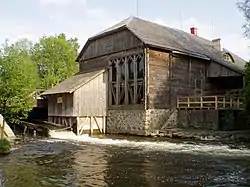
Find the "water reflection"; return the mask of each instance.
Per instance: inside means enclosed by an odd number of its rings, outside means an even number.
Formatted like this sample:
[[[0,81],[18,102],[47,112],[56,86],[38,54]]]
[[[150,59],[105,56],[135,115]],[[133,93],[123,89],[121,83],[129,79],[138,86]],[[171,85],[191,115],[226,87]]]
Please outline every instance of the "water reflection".
[[[148,183],[146,176],[146,170],[145,165],[147,164],[145,160],[145,158],[143,154],[139,154],[139,150],[133,149],[134,150],[129,150],[125,147],[121,152],[120,148],[114,148],[110,147],[106,149],[107,155],[107,168],[105,172],[105,181],[108,186],[111,187],[119,186],[120,187],[131,186],[135,186],[152,187],[151,183]]]
[[[106,168],[107,163],[105,159],[106,155],[105,149],[103,149],[100,147],[93,145],[82,145],[78,147],[78,150],[74,150],[73,154],[74,160],[73,169],[76,171],[79,178],[80,179],[79,186],[105,186],[104,179],[104,172]]]

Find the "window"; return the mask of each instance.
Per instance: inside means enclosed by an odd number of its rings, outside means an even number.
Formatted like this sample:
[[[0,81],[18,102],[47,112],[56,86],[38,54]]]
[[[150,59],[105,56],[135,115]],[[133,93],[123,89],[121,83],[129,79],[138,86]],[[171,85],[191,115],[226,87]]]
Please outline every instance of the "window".
[[[225,53],[224,55],[223,53],[223,60],[225,61],[234,63],[234,59],[232,57],[229,53]]]
[[[143,104],[144,100],[144,75],[145,77],[144,69],[145,61],[144,63],[144,58],[143,54],[133,54],[135,55],[126,56],[109,61],[111,65],[109,69],[109,105],[124,105]]]
[[[203,84],[202,78],[198,78],[198,80],[196,77],[195,84],[195,92],[199,94],[202,94],[202,89],[203,91],[202,87],[203,87],[202,83]]]

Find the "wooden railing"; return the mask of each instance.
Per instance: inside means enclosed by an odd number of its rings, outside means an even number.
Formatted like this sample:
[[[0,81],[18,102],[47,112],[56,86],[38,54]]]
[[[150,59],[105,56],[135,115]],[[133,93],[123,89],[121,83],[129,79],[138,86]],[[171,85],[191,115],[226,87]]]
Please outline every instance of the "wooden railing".
[[[220,96],[193,96],[189,97],[181,97],[177,98],[177,108],[180,109],[224,109],[230,108],[231,109],[243,109],[243,98],[238,97]]]

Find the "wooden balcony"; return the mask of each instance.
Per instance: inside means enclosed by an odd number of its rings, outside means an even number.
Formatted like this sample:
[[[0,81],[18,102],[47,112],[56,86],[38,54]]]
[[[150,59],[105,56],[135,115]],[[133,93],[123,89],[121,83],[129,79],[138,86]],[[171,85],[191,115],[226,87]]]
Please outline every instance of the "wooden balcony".
[[[243,110],[243,99],[242,97],[224,96],[193,96],[189,97],[181,97],[177,98],[177,108],[180,109],[212,109],[217,110],[226,109]]]

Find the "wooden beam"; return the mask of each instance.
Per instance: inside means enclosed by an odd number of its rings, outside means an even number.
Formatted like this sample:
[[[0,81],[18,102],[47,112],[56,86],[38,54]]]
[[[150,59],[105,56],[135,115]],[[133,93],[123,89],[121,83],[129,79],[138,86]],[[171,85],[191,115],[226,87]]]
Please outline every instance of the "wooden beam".
[[[106,116],[102,116],[102,124],[103,134],[106,134]]]
[[[95,122],[98,127],[99,132],[102,134],[102,131],[96,119],[96,117],[93,117],[93,118]]]
[[[144,89],[145,87],[144,92],[144,101],[145,99],[144,103],[145,101],[144,107],[145,105],[145,109],[146,111],[149,107],[149,102],[148,98],[149,90],[149,55],[148,48],[145,48],[144,51]]]
[[[134,70],[134,94],[133,103],[136,104],[137,104],[137,100],[138,96],[137,95],[137,90],[138,86],[137,83],[138,85],[137,78],[137,64],[138,66],[137,61],[136,55],[134,55],[133,54],[132,59]]]
[[[116,61],[116,70],[117,68],[116,73],[117,73],[116,78],[117,76],[116,85],[116,105],[119,105],[119,101],[120,91],[120,81],[121,75],[120,66],[119,65],[120,61],[118,58]]]
[[[112,104],[112,97],[113,99],[112,91],[113,87],[112,86],[112,66],[111,66],[108,71],[108,77],[109,75],[108,82],[108,106],[111,106]]]
[[[129,77],[129,70],[128,61],[128,57],[126,56],[124,61],[125,65],[125,103],[126,105],[129,104],[129,90],[128,92],[129,88],[128,90],[129,83],[128,85]]]
[[[89,117],[90,130],[89,135],[91,136],[93,133],[92,118],[92,117]]]

